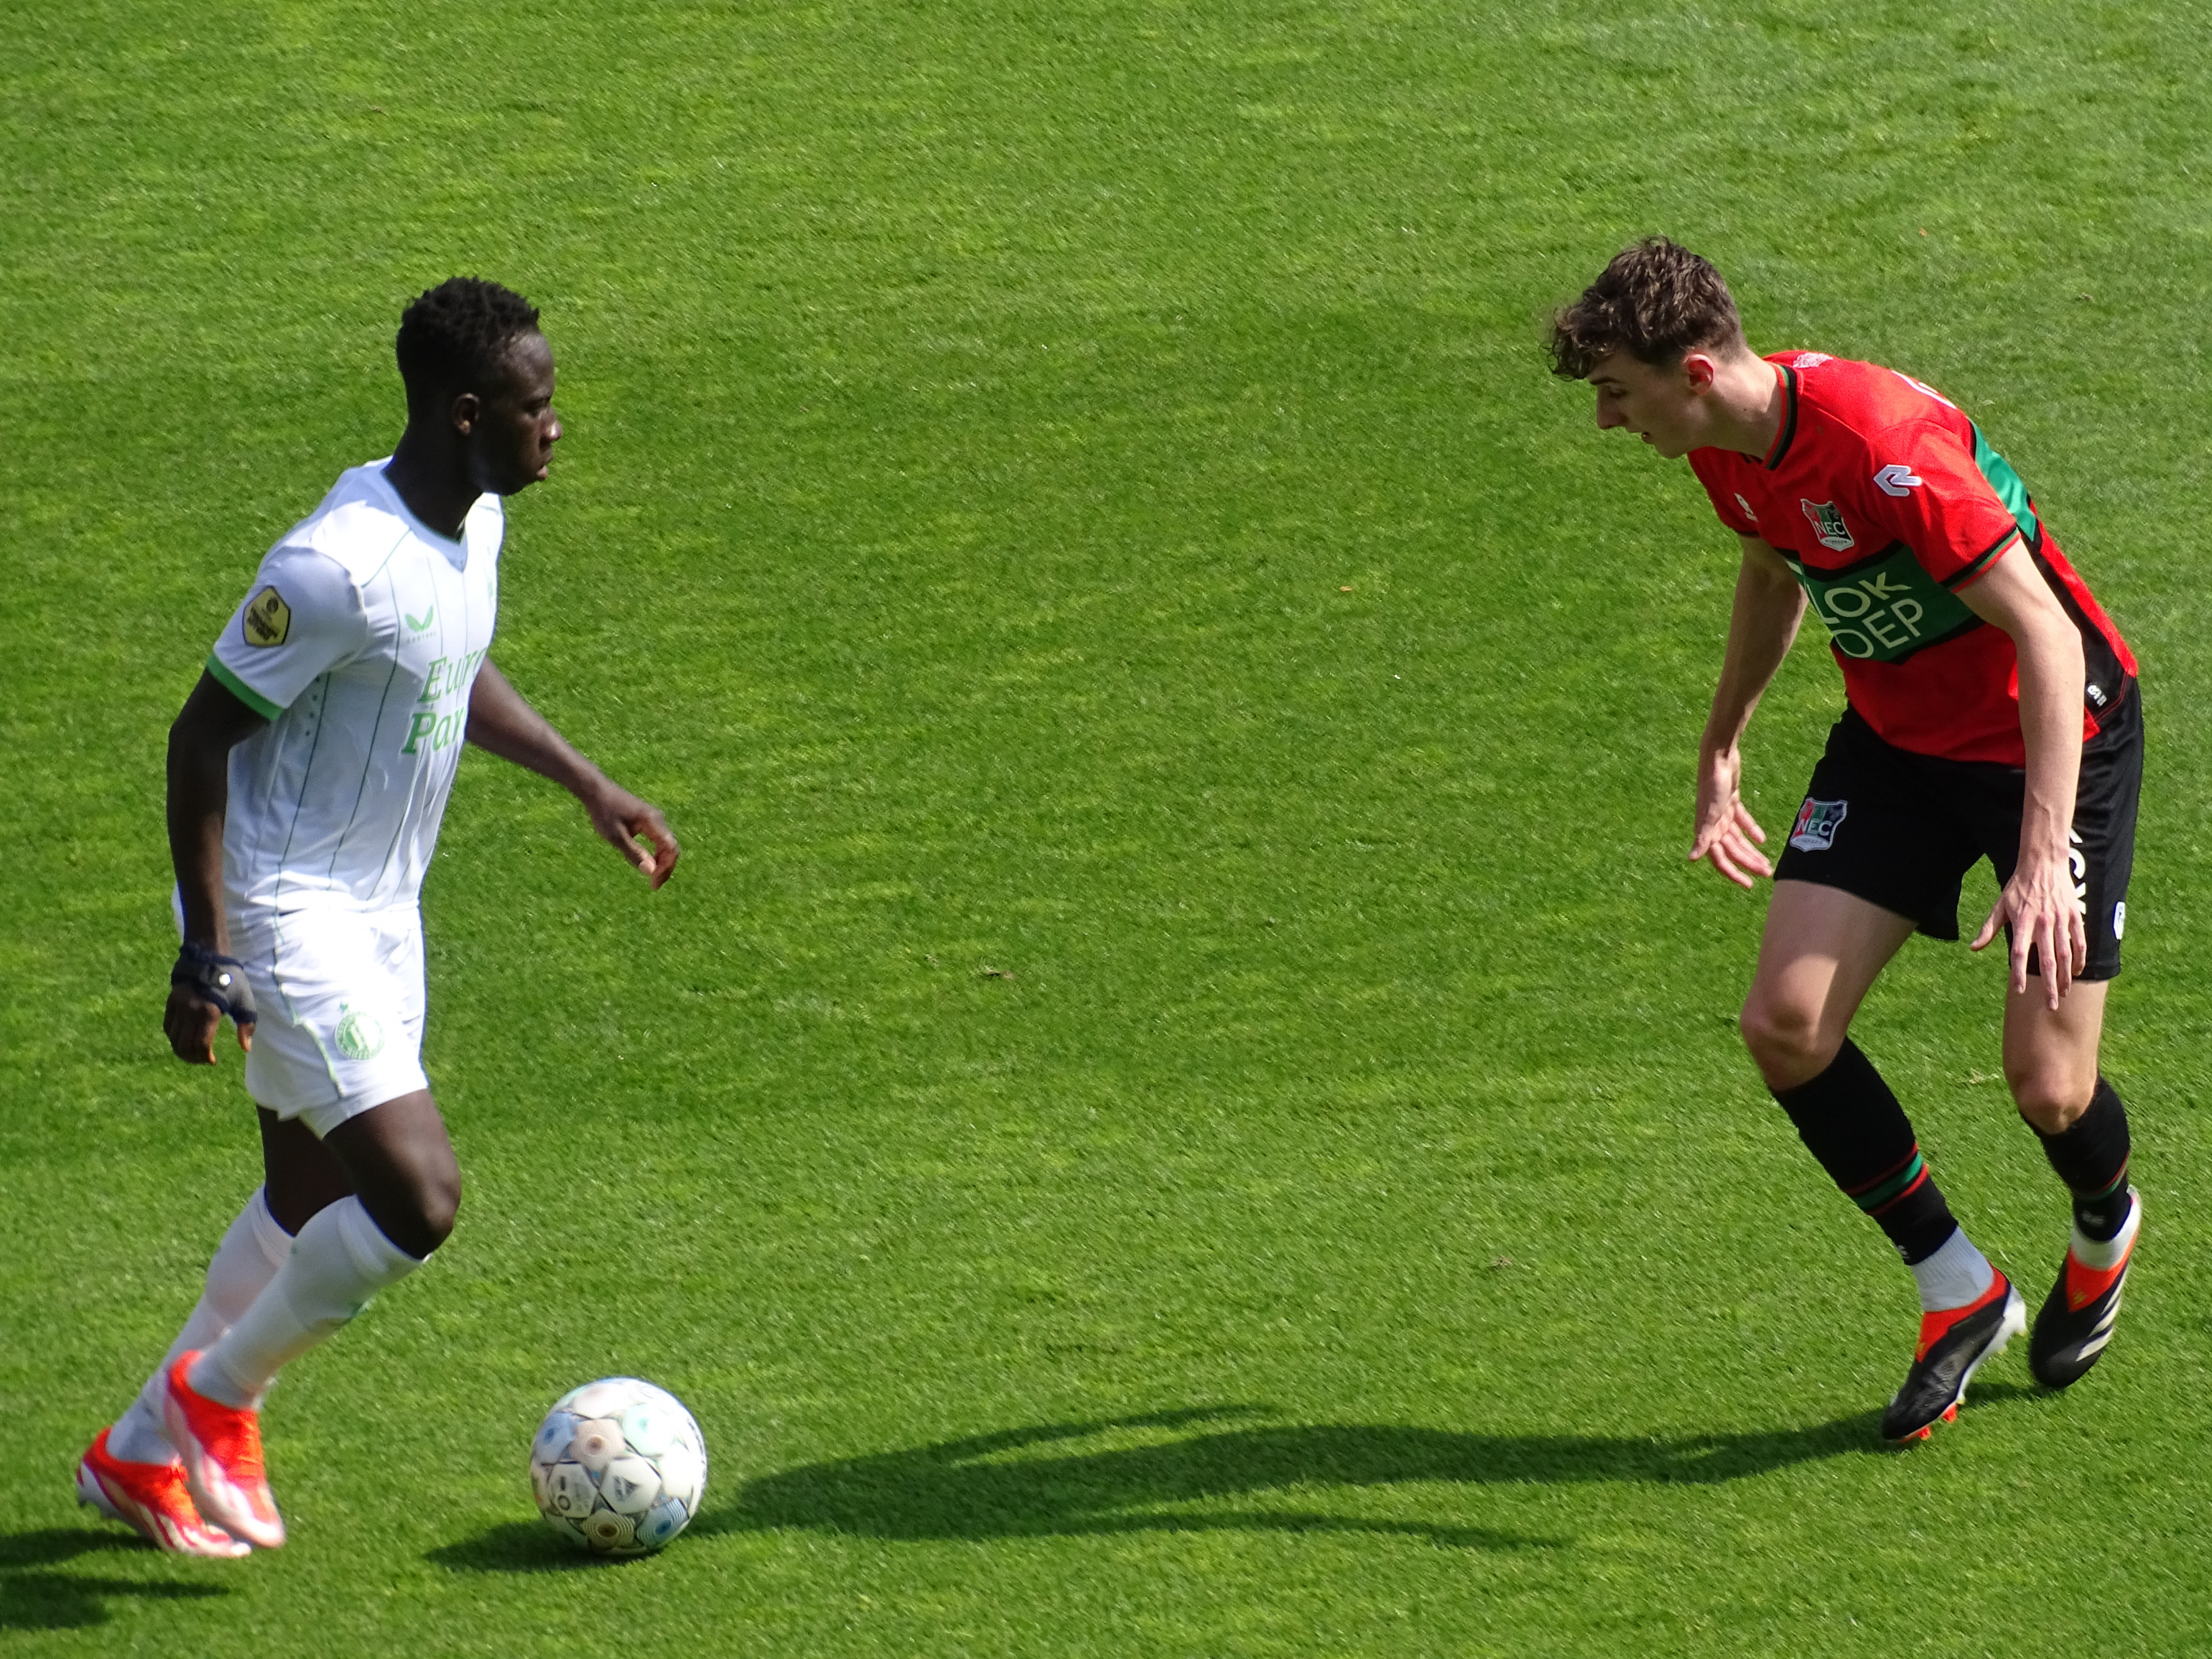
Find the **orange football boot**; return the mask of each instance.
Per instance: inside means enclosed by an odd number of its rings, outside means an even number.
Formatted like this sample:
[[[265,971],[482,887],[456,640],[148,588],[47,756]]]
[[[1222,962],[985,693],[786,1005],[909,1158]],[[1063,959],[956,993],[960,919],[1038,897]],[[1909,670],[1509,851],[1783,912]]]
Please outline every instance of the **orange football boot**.
[[[180,1454],[185,1481],[203,1515],[258,1548],[273,1549],[285,1543],[285,1529],[266,1480],[257,1412],[228,1407],[198,1394],[188,1382],[189,1371],[198,1352],[182,1354],[169,1370],[164,1416],[171,1440]]]
[[[108,1452],[109,1429],[102,1428],[79,1462],[76,1477],[78,1502],[110,1519],[128,1524],[162,1551],[199,1557],[233,1559],[250,1554],[249,1546],[204,1520],[195,1505],[179,1462],[152,1464],[121,1461]]]

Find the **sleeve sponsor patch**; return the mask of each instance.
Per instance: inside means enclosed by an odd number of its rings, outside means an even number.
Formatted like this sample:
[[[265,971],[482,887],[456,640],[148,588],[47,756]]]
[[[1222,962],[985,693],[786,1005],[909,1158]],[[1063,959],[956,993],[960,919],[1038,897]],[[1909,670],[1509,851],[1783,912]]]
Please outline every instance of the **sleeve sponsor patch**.
[[[283,645],[288,638],[292,618],[290,608],[274,585],[264,587],[245,607],[242,620],[244,639],[249,646],[269,647]]]

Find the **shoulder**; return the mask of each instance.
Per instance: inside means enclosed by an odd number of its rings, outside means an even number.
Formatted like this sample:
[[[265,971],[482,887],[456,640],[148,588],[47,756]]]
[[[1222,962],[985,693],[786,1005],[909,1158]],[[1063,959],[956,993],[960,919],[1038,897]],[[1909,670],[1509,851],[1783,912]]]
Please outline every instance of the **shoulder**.
[[[411,526],[392,506],[380,480],[380,462],[347,470],[311,514],[291,529],[271,552],[271,559],[288,551],[315,554],[342,569],[357,587],[371,580],[410,537]]]
[[[1801,410],[1814,417],[1828,442],[1850,451],[1904,451],[1925,442],[1957,435],[1954,428],[1967,425],[1963,413],[1933,388],[1886,366],[1807,352],[1778,356],[1796,374]]]
[[[273,627],[280,641],[295,619],[303,628],[354,629],[364,620],[368,608],[358,579],[344,562],[329,556],[311,543],[288,538],[270,550],[260,563],[246,607],[248,635],[255,633],[254,615],[264,614],[283,625]],[[266,635],[272,629],[264,625],[259,631]]]

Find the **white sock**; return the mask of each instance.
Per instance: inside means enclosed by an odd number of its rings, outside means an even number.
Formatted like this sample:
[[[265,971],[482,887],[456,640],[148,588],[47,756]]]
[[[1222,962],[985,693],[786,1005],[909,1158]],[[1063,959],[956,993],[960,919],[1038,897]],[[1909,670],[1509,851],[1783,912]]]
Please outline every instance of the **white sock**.
[[[2131,1189],[2129,1213],[2119,1232],[2108,1241],[2093,1240],[2077,1225],[2072,1229],[2069,1248],[2076,1261],[2092,1270],[2107,1271],[2118,1266],[2125,1256],[2139,1230],[2142,1206]]]
[[[326,1339],[362,1311],[374,1294],[413,1272],[422,1262],[391,1243],[356,1196],[348,1196],[318,1212],[300,1230],[283,1266],[224,1334],[194,1364],[187,1378],[195,1391],[234,1407],[253,1407],[281,1367]]]
[[[1960,1226],[1936,1252],[1911,1267],[1917,1283],[1923,1312],[1938,1312],[1968,1305],[1986,1293],[1993,1281],[1995,1270]]]
[[[268,1210],[264,1190],[258,1189],[227,1230],[206,1271],[204,1291],[167,1354],[131,1405],[109,1431],[108,1450],[124,1461],[161,1464],[176,1456],[164,1426],[162,1407],[168,1369],[182,1352],[207,1347],[223,1334],[278,1272],[293,1243]]]

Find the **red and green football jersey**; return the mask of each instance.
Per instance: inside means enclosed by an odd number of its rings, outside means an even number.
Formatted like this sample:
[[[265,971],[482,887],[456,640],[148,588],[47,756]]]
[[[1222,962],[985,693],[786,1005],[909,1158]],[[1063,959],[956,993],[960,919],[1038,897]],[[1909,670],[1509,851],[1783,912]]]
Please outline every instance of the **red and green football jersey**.
[[[2041,523],[2021,479],[1964,413],[1927,386],[1881,366],[1804,351],[1771,356],[1784,385],[1784,419],[1772,449],[1764,459],[1708,447],[1688,456],[1724,525],[1766,541],[1790,563],[1829,631],[1850,703],[1887,742],[1914,752],[1954,759],[2024,764],[2016,657],[2010,636],[1978,618],[1957,595],[2017,541],[2022,542],[2081,635],[2085,654],[2084,738],[2094,734],[2136,672],[2130,650]]]

